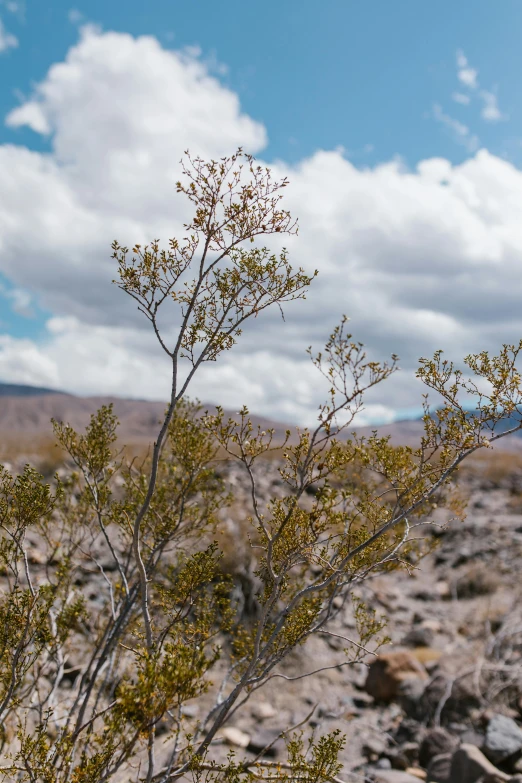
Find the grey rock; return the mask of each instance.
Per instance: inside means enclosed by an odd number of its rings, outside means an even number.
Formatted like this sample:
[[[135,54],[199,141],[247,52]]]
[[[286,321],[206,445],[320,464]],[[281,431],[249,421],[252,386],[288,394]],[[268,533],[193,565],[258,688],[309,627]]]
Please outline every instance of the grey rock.
[[[388,770],[392,769],[392,764],[389,758],[380,758],[375,764],[375,768],[381,770]]]
[[[475,746],[467,744],[463,744],[453,755],[448,783],[477,783],[487,776],[495,776],[499,781],[509,781],[510,776],[497,769],[485,756],[480,749]]]
[[[430,647],[433,642],[435,634],[432,628],[420,626],[418,627],[412,628],[404,638],[402,644],[412,647]]]
[[[425,706],[423,702],[423,697],[426,685],[425,680],[415,677],[409,677],[402,680],[399,685],[397,696],[398,702],[407,716],[415,719],[422,720],[425,712]]]
[[[522,750],[522,731],[512,718],[499,714],[493,716],[489,722],[487,728],[483,748],[485,755],[493,762],[497,764],[502,762],[518,753]]]
[[[364,739],[362,746],[363,753],[370,761],[381,755],[386,751],[387,746],[387,742],[381,735],[374,733],[369,733]]]
[[[433,756],[430,760],[427,766],[427,783],[448,783],[450,779],[452,760],[452,753],[443,753]]]

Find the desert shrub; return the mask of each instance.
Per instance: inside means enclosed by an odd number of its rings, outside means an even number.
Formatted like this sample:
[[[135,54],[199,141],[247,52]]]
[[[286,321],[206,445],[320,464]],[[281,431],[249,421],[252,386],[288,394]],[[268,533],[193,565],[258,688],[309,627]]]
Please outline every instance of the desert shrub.
[[[354,663],[382,641],[382,624],[357,596],[362,583],[375,572],[408,565],[402,556],[414,542],[419,557],[419,530],[429,525],[436,503],[462,514],[461,502],[452,495],[451,477],[465,458],[496,441],[495,424],[520,405],[520,376],[515,366],[519,348],[507,345],[492,359],[485,353],[465,358],[469,374],[490,385],[489,397],[437,353],[431,360],[422,359],[417,376],[445,399],[434,417],[425,398],[424,435],[417,449],[391,446],[387,437],[343,437],[362,407],[364,393],[397,371],[397,356],[382,364],[367,358],[362,345],[347,332],[346,319],[334,328],[323,351],[310,359],[328,381],[328,397],[319,407],[316,428],[300,430],[282,446],[273,442],[273,432],[255,430],[245,408],[231,421],[220,410],[210,416],[186,399],[192,378],[202,365],[234,347],[245,321],[272,306],[303,297],[314,276],[291,268],[286,249],[274,254],[257,243],[262,235],[294,233],[297,226],[280,204],[282,183],[240,151],[230,158],[208,162],[188,157],[178,188],[195,206],[183,240],[171,239],[168,250],[160,250],[158,240],[132,251],[113,243],[121,289],[134,299],[154,331],[172,369],[172,395],[151,453],[130,459],[116,447],[118,423],[110,405],[101,407],[82,434],[65,424],[53,423],[58,444],[66,452],[70,470],[48,482],[28,465],[19,476],[0,468],[0,724],[3,728],[1,779],[38,783],[102,783],[121,780],[166,783],[176,780],[251,781],[262,776],[272,780],[331,781],[337,776],[343,739],[335,732],[306,742],[288,726],[286,762],[219,755],[218,734],[254,693],[280,674],[285,661],[312,636],[321,632],[351,600],[358,634],[346,640],[339,666]],[[224,566],[218,542],[223,509],[233,501],[215,465],[225,455],[239,463],[249,486],[250,506],[237,528],[252,549],[252,576],[257,612],[247,617],[236,599],[230,565]],[[256,465],[276,448],[282,456],[279,494],[262,499],[256,481]],[[166,304],[175,309],[176,334],[159,328]],[[477,394],[477,411],[471,417],[460,403],[460,396]],[[195,700],[201,707],[199,720],[191,720],[187,705]]]

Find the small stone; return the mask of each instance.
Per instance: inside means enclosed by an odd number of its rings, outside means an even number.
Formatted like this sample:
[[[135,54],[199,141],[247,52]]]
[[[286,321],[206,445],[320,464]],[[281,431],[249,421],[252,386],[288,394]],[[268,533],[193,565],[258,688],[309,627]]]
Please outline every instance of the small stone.
[[[252,705],[251,711],[254,718],[258,720],[263,720],[271,718],[275,716],[277,712],[273,705],[268,702],[261,701]]]
[[[487,726],[483,749],[485,754],[492,762],[497,764],[502,762],[518,753],[522,750],[522,731],[514,720],[501,714],[497,714],[492,717]]]
[[[368,759],[373,760],[385,753],[387,745],[386,740],[377,734],[370,734],[364,741],[362,745],[362,750],[364,754]]]
[[[509,781],[510,776],[497,769],[475,745],[463,744],[457,749],[453,755],[451,766],[450,775],[448,783],[476,783],[487,776],[496,776],[499,781]]]
[[[447,581],[440,581],[436,583],[435,588],[436,592],[441,599],[447,599],[451,597],[451,589]]]
[[[404,680],[414,678],[425,681],[429,678],[425,669],[409,651],[398,651],[383,654],[371,663],[365,685],[365,690],[377,701],[389,702],[395,699],[399,692],[400,685]]]
[[[369,779],[376,783],[419,783],[419,778],[405,771],[397,770],[381,770],[373,768],[367,772],[372,776]]]
[[[29,547],[26,552],[27,560],[30,565],[45,565],[47,562],[47,558],[45,554],[35,547]]]
[[[404,771],[420,780],[427,780],[427,775],[426,771],[417,767],[409,767]]]
[[[420,624],[422,628],[431,630],[435,634],[442,632],[442,625],[440,621],[435,619],[425,619]]]
[[[434,638],[434,633],[432,629],[421,626],[412,628],[404,638],[402,644],[413,647],[430,647]]]
[[[243,748],[246,748],[250,742],[250,735],[235,727],[226,727],[221,731],[221,735],[227,744]]]

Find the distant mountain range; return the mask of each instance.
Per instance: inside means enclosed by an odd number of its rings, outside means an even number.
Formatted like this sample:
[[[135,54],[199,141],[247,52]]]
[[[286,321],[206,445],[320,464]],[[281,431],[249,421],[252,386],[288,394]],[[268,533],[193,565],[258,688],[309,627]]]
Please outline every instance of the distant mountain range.
[[[11,396],[22,397],[47,395],[48,394],[57,394],[71,396],[64,392],[42,387],[36,387],[28,385],[0,383],[0,397]]]
[[[118,431],[122,441],[136,443],[153,441],[157,434],[167,406],[167,402],[127,399],[111,396],[100,396],[82,397],[51,389],[22,385],[0,383],[0,436],[15,437],[19,435],[23,437],[53,435],[51,418],[70,424],[75,430],[82,430],[89,423],[90,417],[99,407],[113,403],[115,414],[119,420],[120,426]],[[283,437],[286,426],[267,418],[253,415],[251,419],[255,427],[259,425],[264,429],[275,428],[278,437]],[[215,413],[215,406],[205,404],[203,408]],[[235,416],[235,411],[225,411],[226,417]]]
[[[68,423],[77,430],[82,430],[89,423],[90,417],[101,405],[113,403],[114,411],[120,422],[119,434],[122,441],[128,443],[151,443],[156,436],[166,408],[166,402],[126,399],[113,396],[102,396],[80,397],[57,390],[20,384],[0,383],[0,437],[25,438],[53,435],[51,418]],[[381,436],[389,435],[392,444],[418,446],[424,430],[423,422],[420,418],[394,422],[389,424],[359,427],[356,433],[368,436],[376,429]],[[263,417],[252,415],[251,419],[255,427],[260,425],[262,429],[274,428],[275,432],[275,442],[283,440],[286,429],[295,432],[295,427]],[[496,447],[503,450],[522,450],[522,431],[502,439]],[[505,420],[496,431],[503,431],[515,425],[515,421]],[[211,412],[215,411],[215,405],[203,405]],[[225,411],[225,416],[235,416],[235,411]]]

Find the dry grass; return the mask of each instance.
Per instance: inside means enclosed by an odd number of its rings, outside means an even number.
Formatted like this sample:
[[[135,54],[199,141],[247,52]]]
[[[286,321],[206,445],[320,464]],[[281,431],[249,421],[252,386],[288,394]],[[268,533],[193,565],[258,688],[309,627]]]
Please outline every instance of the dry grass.
[[[470,474],[479,475],[485,479],[497,484],[503,483],[510,478],[522,475],[522,453],[485,449],[476,453],[463,463],[461,470],[462,474]]]
[[[56,468],[65,463],[66,455],[51,435],[8,434],[0,437],[0,463],[26,461],[47,475],[52,474]],[[463,477],[477,476],[495,486],[509,486],[518,479],[522,484],[522,453],[483,449],[463,462],[458,475]],[[124,449],[125,456],[130,459],[135,458],[142,460],[152,448],[153,443],[145,438],[126,443],[118,442],[117,449]],[[280,461],[283,457],[283,448],[276,448],[260,458],[271,461]],[[513,490],[514,501],[517,506],[522,503],[522,491]],[[217,455],[217,461],[231,458],[220,448]]]
[[[66,455],[62,448],[58,445],[53,437],[46,435],[36,436],[22,435],[20,436],[5,436],[0,439],[0,463],[16,463],[29,464],[38,470],[46,477],[52,476],[57,469],[65,463]]]

